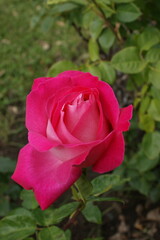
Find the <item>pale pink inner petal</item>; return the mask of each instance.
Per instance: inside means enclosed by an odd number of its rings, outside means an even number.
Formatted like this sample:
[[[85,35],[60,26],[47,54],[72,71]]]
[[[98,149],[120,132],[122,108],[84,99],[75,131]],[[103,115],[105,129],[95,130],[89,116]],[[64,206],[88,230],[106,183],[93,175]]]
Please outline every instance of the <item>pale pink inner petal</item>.
[[[93,93],[81,93],[72,103],[65,105],[64,109],[63,110],[65,114],[64,117],[64,121],[66,125],[67,128],[73,136],[84,142],[87,142],[96,140],[99,123],[99,110],[95,97]]]

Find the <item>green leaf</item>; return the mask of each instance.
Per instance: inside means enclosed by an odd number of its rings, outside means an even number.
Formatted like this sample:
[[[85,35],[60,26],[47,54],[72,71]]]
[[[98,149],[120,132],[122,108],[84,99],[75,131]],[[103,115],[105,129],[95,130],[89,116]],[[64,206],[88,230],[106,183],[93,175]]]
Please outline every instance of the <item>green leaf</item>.
[[[103,22],[101,19],[97,18],[95,20],[91,22],[90,27],[89,31],[90,29],[91,38],[94,40],[96,40],[101,32],[103,28],[104,23]]]
[[[71,11],[79,7],[79,6],[78,4],[66,2],[66,4],[64,1],[64,3],[56,5],[52,8],[51,13],[54,15],[66,13]]]
[[[137,41],[139,47],[142,51],[145,50],[145,51],[149,50],[149,49],[160,41],[160,33],[158,29],[153,27],[149,27],[147,28],[138,36]]]
[[[0,173],[9,173],[14,171],[15,167],[15,161],[14,161],[11,159],[7,157],[0,157]]]
[[[108,28],[109,29],[105,29],[100,36],[98,40],[100,45],[105,52],[107,53],[110,48],[114,43],[115,39],[115,36],[113,32]]]
[[[149,74],[148,78],[149,76],[149,83],[150,81],[153,85],[154,86],[159,89],[160,89],[160,62],[159,60],[156,64],[156,66],[150,70]]]
[[[102,78],[102,80],[105,81],[110,84],[113,84],[116,78],[116,73],[114,69],[110,63],[103,61],[98,65],[98,69],[99,68]]]
[[[145,180],[145,176],[147,175],[145,175],[141,177],[137,176],[137,178],[133,178],[130,182],[130,185],[141,193],[147,196],[148,196],[149,192],[150,193],[152,185],[151,184],[149,181],[148,182],[146,178]]]
[[[106,17],[108,18],[112,16],[112,14],[115,14],[115,10],[107,5],[101,0],[95,0],[97,4],[102,10]]]
[[[9,198],[8,196],[1,196],[0,201],[0,216],[3,217],[1,216],[6,216],[8,213],[10,209],[10,205]]]
[[[102,214],[99,208],[98,207],[98,206],[93,205],[93,203],[92,202],[88,202],[86,205],[86,206],[82,212],[82,213],[86,219],[87,221],[92,222],[97,224],[101,224],[102,222]]]
[[[140,150],[139,152],[135,154],[129,162],[129,167],[131,167],[138,170],[141,173],[148,171],[152,169],[158,164],[159,160],[159,159],[160,158],[156,157],[152,159],[148,158],[145,154],[144,151]]]
[[[154,121],[152,116],[147,114],[141,114],[140,117],[139,125],[138,125],[140,129],[145,131],[148,132],[153,132],[155,128],[155,121]]]
[[[12,214],[4,218],[0,221],[0,239],[3,240],[21,240],[33,234],[36,230],[36,225],[34,220],[32,216],[28,212],[21,210],[17,210],[17,215],[15,210],[14,212],[13,210]]]
[[[141,100],[141,106],[140,104],[139,112],[140,114],[144,114],[148,109],[150,102],[150,97],[146,96]]]
[[[111,61],[111,63],[115,69],[116,69],[122,72],[127,73],[136,73],[140,72],[145,68],[146,64],[146,62],[145,61],[140,59],[139,53],[137,48],[135,47],[128,47],[126,48],[125,48],[114,55]]]
[[[76,181],[75,185],[79,192],[80,196],[79,195],[80,199],[81,199],[85,201],[86,198],[87,200],[87,197],[91,194],[92,190],[92,186],[91,182],[87,179],[85,175],[84,174],[77,180],[79,181]]]
[[[154,132],[152,133],[148,133],[144,135],[142,143],[142,149],[143,151],[149,159],[154,159],[158,157],[160,152],[160,146],[159,148],[160,138],[160,133],[158,132]]]
[[[58,75],[60,73],[67,70],[76,70],[77,68],[72,62],[65,60],[61,60],[63,61],[60,61],[52,65],[48,72],[47,76],[50,77],[54,77]]]
[[[133,3],[127,3],[129,4],[124,4],[117,7],[117,12],[116,16],[119,21],[124,22],[131,22],[137,19],[141,14],[140,9]]]
[[[104,240],[104,238],[102,237],[98,237],[94,238],[86,238],[83,240]]]
[[[110,202],[114,201],[124,203],[124,201],[122,199],[113,197],[91,197],[87,200],[89,201],[96,202],[101,202],[106,201],[104,202],[108,201]]]
[[[127,3],[135,1],[133,0],[112,0],[112,2],[117,3]]]
[[[92,39],[90,39],[88,45],[89,54],[91,61],[95,61],[99,59],[99,48],[97,43],[96,40]]]
[[[151,117],[152,115],[152,118],[156,121],[160,121],[160,99],[154,99],[150,101],[152,102],[151,103],[148,110],[148,113]]]
[[[154,48],[156,47],[152,48],[147,52],[146,57],[145,56],[146,61],[153,63],[155,62],[155,63],[159,61],[160,61],[160,48]]]
[[[70,215],[76,210],[79,205],[79,203],[77,202],[73,202],[66,204],[56,209],[48,209],[44,211],[42,211],[39,209],[35,209],[33,212],[33,214],[36,220],[38,225],[47,226],[53,224],[57,224],[61,222],[62,220]]]
[[[100,176],[99,176],[92,180],[92,182],[91,182],[93,186],[92,195],[97,196],[98,196],[103,193],[109,190],[114,187],[122,184],[123,182],[120,177],[119,175],[111,174],[105,174]]]
[[[34,238],[32,238],[28,237],[30,238],[26,238],[23,240],[34,240]]]
[[[88,67],[87,65],[87,71],[88,71],[95,76],[99,77],[100,80],[101,78],[101,72],[98,67],[93,65],[89,65]]]
[[[20,198],[23,200],[22,205],[24,207],[28,209],[34,209],[38,207],[38,203],[35,198],[34,194],[32,190],[22,190],[21,193]]]
[[[71,235],[72,237],[71,231],[72,230],[68,229],[64,232],[65,234],[66,240],[71,240]]]
[[[47,4],[49,5],[58,4],[62,3],[69,2],[68,0],[47,0]],[[86,5],[86,4],[85,0],[74,0],[70,1],[78,4]]]
[[[64,233],[60,228],[53,226],[52,227],[46,228],[41,230],[38,234],[38,240],[66,240],[65,234]]]

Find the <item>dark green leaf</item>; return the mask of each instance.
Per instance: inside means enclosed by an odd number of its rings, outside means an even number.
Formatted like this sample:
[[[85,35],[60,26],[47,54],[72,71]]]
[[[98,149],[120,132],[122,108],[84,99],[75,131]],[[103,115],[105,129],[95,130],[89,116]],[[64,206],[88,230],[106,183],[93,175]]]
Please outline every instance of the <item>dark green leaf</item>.
[[[47,76],[50,77],[54,77],[58,75],[60,73],[67,70],[75,70],[78,68],[71,62],[66,60],[62,60],[62,61],[57,62],[52,65],[48,72]]]
[[[153,159],[157,158],[160,152],[160,146],[159,148],[160,138],[160,133],[158,132],[154,132],[152,133],[148,133],[144,135],[142,143],[142,149],[143,151],[149,159]]]
[[[136,169],[140,172],[144,172],[148,171],[152,169],[158,164],[159,160],[159,158],[158,157],[151,159],[146,156],[144,152],[144,151],[140,150],[142,151],[140,151],[134,155],[129,163],[129,166],[135,169]]]
[[[99,48],[97,43],[96,40],[92,39],[90,39],[88,45],[89,54],[91,61],[95,61],[99,59]]]
[[[114,187],[122,184],[123,182],[123,180],[121,180],[120,176],[112,174],[106,174],[99,176],[92,180],[93,189],[92,191],[92,195],[98,196],[99,195],[109,190]]]
[[[115,3],[126,3],[133,2],[135,0],[111,0]]]
[[[86,205],[85,209],[82,212],[82,213],[86,219],[87,221],[92,222],[97,224],[101,224],[102,222],[102,214],[99,208],[97,208],[99,207],[92,204],[94,203],[88,202]]]
[[[21,194],[20,196],[23,201],[22,204],[22,206],[28,209],[34,209],[38,207],[38,203],[35,198],[34,194],[32,190],[22,190]]]
[[[151,103],[148,110],[148,114],[156,121],[160,121],[160,99],[155,99],[151,100]]]
[[[3,217],[1,216],[6,216],[8,213],[10,209],[10,204],[8,196],[1,196],[0,201],[0,216]]]
[[[38,235],[38,240],[66,240],[65,234],[64,233],[60,228],[53,226],[52,227],[46,228],[41,230]]]
[[[100,45],[105,52],[107,53],[110,48],[114,43],[115,39],[115,34],[108,28],[109,29],[105,29],[100,36],[98,40],[100,44]]]
[[[78,180],[79,181],[76,181],[75,185],[79,192],[79,195],[80,199],[84,200],[88,198],[87,197],[91,194],[92,190],[92,185],[90,181],[84,176],[86,175],[82,175]]]
[[[101,202],[106,201],[104,202],[109,201],[110,202],[115,201],[119,202],[124,203],[124,201],[122,199],[113,197],[91,197],[87,200],[89,201],[96,202]]]
[[[0,172],[3,173],[13,172],[15,168],[15,162],[11,159],[7,157],[0,157]]]
[[[30,213],[29,213],[26,211],[25,211],[18,209],[16,215],[16,211],[12,212],[12,216],[11,214],[0,221],[0,239],[3,240],[21,240],[33,234],[35,234],[34,233],[36,229],[36,225],[34,220]]]
[[[152,48],[147,52],[146,57],[146,61],[153,63],[155,62],[155,63],[159,61],[160,61],[160,48]]]
[[[122,72],[127,73],[136,73],[140,72],[145,68],[146,64],[147,63],[140,59],[140,58],[138,50],[136,47],[128,47],[126,48],[125,48],[114,55],[111,62],[113,66],[113,67]]]
[[[92,39],[96,40],[101,32],[103,28],[104,23],[103,22],[101,19],[97,18],[95,20],[91,22],[90,27],[90,32]]]
[[[129,3],[127,4],[121,5],[117,7],[117,12],[116,16],[119,21],[124,22],[131,22],[137,19],[141,14],[140,9],[133,3]]]
[[[57,224],[59,223],[65,218],[72,214],[77,208],[79,204],[78,202],[73,202],[71,203],[70,203],[63,205],[60,207],[56,209],[48,209],[42,212],[40,209],[35,209],[33,213],[36,220],[39,225],[46,226],[53,224]]]
[[[98,66],[99,69],[102,77],[102,80],[105,81],[110,84],[113,84],[116,78],[116,73],[114,69],[110,63],[103,61],[104,62],[100,62],[100,64]]]
[[[156,88],[160,89],[160,62],[159,60],[156,64],[156,66],[150,70],[149,75],[149,82],[151,82]]]
[[[101,73],[98,67],[94,65],[90,65],[88,66],[87,67],[87,71],[91,73],[93,75],[99,77],[100,80],[101,78]]]
[[[138,36],[137,41],[138,45],[141,50],[149,50],[149,49],[160,41],[160,33],[158,29],[157,28],[149,27],[145,29],[144,32],[143,32]]]

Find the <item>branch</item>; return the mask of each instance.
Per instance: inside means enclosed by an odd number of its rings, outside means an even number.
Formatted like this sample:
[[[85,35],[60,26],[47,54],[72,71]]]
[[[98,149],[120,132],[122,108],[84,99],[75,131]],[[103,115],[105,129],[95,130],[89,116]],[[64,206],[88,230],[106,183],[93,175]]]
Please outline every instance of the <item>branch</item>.
[[[113,32],[117,39],[120,44],[124,43],[123,42],[123,39],[122,38],[118,32],[117,29],[114,28],[105,15],[103,11],[95,0],[91,0],[97,8],[97,9],[100,11],[96,13],[100,16],[98,17],[101,17],[104,21],[106,26],[111,29],[112,33]]]

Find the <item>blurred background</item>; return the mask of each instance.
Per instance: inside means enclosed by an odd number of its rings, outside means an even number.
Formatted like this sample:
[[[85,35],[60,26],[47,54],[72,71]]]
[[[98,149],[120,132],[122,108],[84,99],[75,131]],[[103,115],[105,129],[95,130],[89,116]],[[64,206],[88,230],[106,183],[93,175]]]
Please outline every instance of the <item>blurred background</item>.
[[[68,1],[64,0],[23,0],[0,0],[0,54],[1,58],[0,65],[0,219],[0,232],[1,240],[11,240],[29,239],[51,240],[43,235],[38,235],[39,226],[46,226],[52,224],[55,207],[59,207],[70,200],[70,190],[67,194],[64,202],[64,196],[48,211],[40,212],[31,192],[22,190],[20,186],[11,181],[10,177],[14,170],[20,148],[27,143],[27,131],[25,127],[25,102],[26,96],[29,92],[34,79],[43,76],[55,76],[60,72],[71,69],[78,69],[82,71],[89,72],[112,85],[121,107],[134,104],[134,113],[130,131],[125,134],[126,144],[126,153],[124,163],[109,175],[110,190],[103,191],[104,196],[110,196],[122,199],[125,203],[117,202],[96,202],[94,206],[88,206],[88,210],[78,217],[65,236],[52,239],[69,240],[69,239],[78,240],[160,240],[160,234],[160,132],[160,16],[160,2],[152,0],[95,0],[91,1],[79,0]],[[21,225],[10,224],[11,216],[15,218],[14,223],[18,220],[19,215],[33,214],[35,223],[28,219],[29,224],[19,237],[15,229],[21,229]],[[64,218],[69,216],[75,208],[71,208],[67,214],[60,219],[64,221],[55,221],[55,225],[63,229],[65,222]],[[42,218],[47,219],[45,223],[40,222]],[[89,177],[93,178],[92,174],[88,173]],[[33,228],[34,223],[38,226]]]

